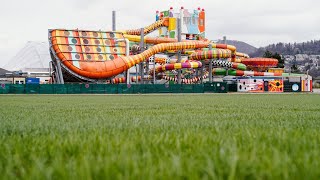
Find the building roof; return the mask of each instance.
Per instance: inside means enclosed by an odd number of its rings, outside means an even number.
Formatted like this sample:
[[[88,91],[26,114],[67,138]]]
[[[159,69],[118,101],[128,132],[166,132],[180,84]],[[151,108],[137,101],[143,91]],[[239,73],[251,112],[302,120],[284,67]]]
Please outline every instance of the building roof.
[[[4,74],[9,73],[11,72],[2,68],[0,68],[0,75],[6,75]]]

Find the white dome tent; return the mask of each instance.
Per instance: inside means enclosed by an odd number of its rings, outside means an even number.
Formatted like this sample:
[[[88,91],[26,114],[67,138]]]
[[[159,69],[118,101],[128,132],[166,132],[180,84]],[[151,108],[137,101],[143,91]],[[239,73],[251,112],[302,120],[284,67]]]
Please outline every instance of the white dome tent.
[[[51,60],[49,50],[49,46],[48,42],[40,42],[28,41],[26,45],[20,50],[18,52],[3,68],[12,71],[17,71],[27,69],[34,69],[34,68],[38,69],[43,68],[48,69],[49,67],[49,63]]]
[[[26,75],[23,76],[30,77],[35,77],[40,79],[40,83],[46,83],[50,82],[51,77],[50,68],[50,64],[51,59],[49,51],[49,44],[46,42],[40,42],[28,41],[26,45],[21,49],[18,52],[4,67],[6,69],[12,71],[18,71]]]

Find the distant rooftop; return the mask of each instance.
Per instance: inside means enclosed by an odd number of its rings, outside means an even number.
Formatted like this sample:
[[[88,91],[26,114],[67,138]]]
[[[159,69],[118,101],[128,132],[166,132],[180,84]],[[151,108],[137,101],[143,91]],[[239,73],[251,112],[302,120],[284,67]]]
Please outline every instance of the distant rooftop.
[[[7,73],[9,73],[11,72],[2,68],[0,68],[0,75],[3,75]]]

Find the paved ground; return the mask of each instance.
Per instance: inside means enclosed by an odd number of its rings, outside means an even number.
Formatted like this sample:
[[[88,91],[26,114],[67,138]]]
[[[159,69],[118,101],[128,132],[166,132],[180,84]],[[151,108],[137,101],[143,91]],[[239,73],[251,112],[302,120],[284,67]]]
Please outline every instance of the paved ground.
[[[313,93],[320,94],[320,89],[313,89]]]

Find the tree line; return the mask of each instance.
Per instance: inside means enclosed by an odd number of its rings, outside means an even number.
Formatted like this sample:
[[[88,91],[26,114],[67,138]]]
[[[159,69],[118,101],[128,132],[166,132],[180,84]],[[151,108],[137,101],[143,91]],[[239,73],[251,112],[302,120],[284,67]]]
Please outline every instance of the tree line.
[[[269,45],[265,47],[259,48],[254,52],[250,54],[250,56],[255,57],[259,57],[263,56],[266,51],[269,51],[273,53],[277,53],[281,55],[293,55],[300,54],[315,55],[320,54],[320,40],[313,40],[309,41],[300,43],[284,43],[280,42],[278,43]]]

